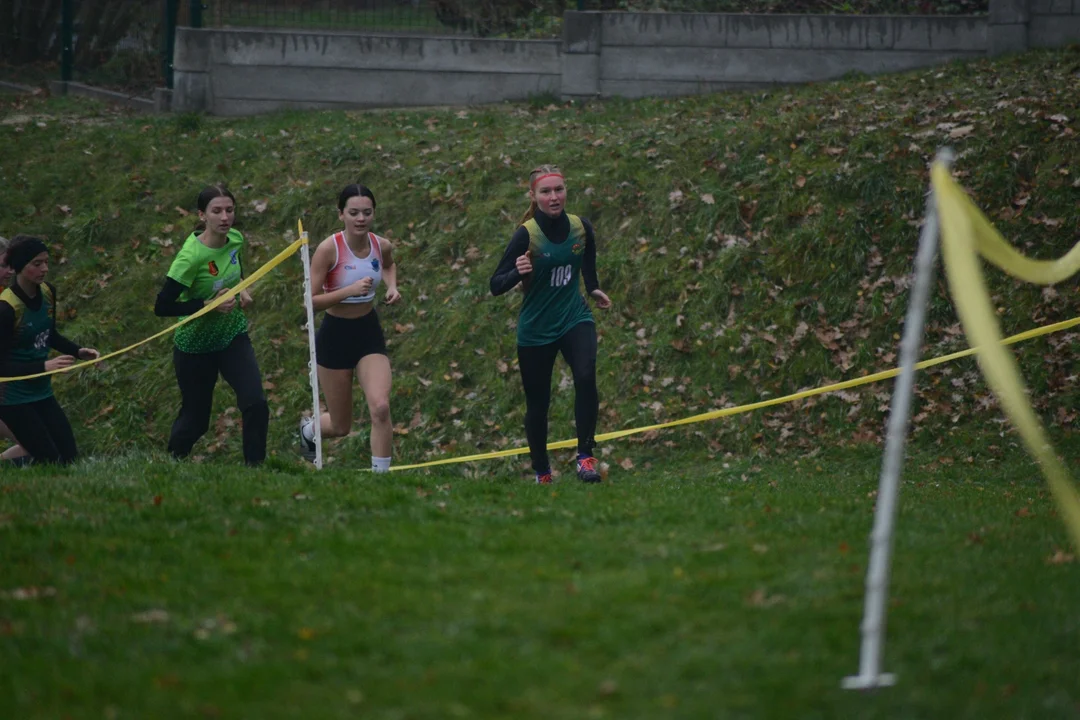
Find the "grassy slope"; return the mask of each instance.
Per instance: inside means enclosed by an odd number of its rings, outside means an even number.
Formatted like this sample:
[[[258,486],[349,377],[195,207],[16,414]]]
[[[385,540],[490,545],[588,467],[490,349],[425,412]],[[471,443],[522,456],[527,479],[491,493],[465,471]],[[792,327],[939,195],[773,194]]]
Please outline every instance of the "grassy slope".
[[[971,363],[925,376],[920,433],[903,490],[886,667],[900,674],[900,688],[873,696],[841,692],[838,678],[855,671],[862,582],[878,461],[883,387],[798,408],[613,445],[612,458],[637,464],[603,487],[517,485],[509,462],[378,479],[349,471],[367,464],[364,436],[341,441],[331,470],[315,477],[294,460],[290,434],[306,396],[296,262],[258,288],[253,335],[272,389],[274,460],[260,473],[220,463],[240,459],[227,392],[221,391],[216,435],[200,447],[208,465],[161,463],[160,449],[177,401],[165,340],[104,368],[57,382],[88,454],[121,455],[56,475],[43,468],[4,475],[0,497],[0,716],[507,717],[1038,717],[1075,716],[1077,581],[1063,530],[1029,461],[1008,437],[999,438]],[[399,459],[520,441],[520,397],[512,366],[515,298],[488,299],[485,282],[523,204],[522,176],[534,162],[559,161],[574,183],[572,205],[601,228],[601,278],[621,306],[601,320],[603,429],[633,425],[889,366],[906,296],[895,282],[910,266],[928,155],[954,124],[975,128],[954,143],[963,153],[958,170],[1006,231],[1043,258],[1061,254],[1075,235],[1075,145],[1049,117],[1076,117],[1076,54],[1056,53],[773,93],[553,108],[542,106],[394,113],[285,114],[259,119],[125,118],[85,103],[29,100],[0,117],[1,232],[44,232],[65,251],[57,272],[62,298],[77,299],[65,331],[106,349],[162,327],[149,311],[170,253],[150,238],[181,240],[194,192],[205,182],[224,179],[240,192],[244,227],[261,261],[282,247],[299,213],[318,235],[334,229],[336,186],[363,176],[380,197],[380,228],[400,241],[407,304],[386,311],[397,371],[394,413],[410,432],[397,438]],[[1020,353],[1048,417],[1071,423],[1070,341],[1032,343]],[[1076,314],[1072,282],[1053,297],[999,278],[994,282],[1009,330]],[[936,296],[927,352],[945,352],[961,345],[944,289]],[[569,435],[570,393],[559,392],[553,436]],[[727,450],[769,454],[785,448],[809,451],[776,459],[714,457]]]
[[[1009,236],[1040,257],[1057,256],[1072,244],[1076,228],[1076,141],[1053,116],[1077,117],[1077,54],[1059,52],[763,93],[631,102],[615,100],[581,106],[535,105],[379,113],[285,113],[261,118],[123,117],[86,102],[30,99],[8,109],[0,133],[0,179],[8,190],[0,214],[0,231],[45,233],[64,256],[56,272],[68,335],[103,349],[117,348],[164,326],[149,310],[172,253],[192,225],[191,205],[200,186],[223,179],[239,193],[241,228],[252,242],[249,267],[266,260],[292,236],[298,216],[317,238],[337,228],[335,197],[340,185],[359,178],[373,187],[379,200],[378,229],[398,242],[405,304],[382,310],[396,369],[393,411],[400,430],[394,455],[403,460],[521,443],[522,402],[514,369],[517,294],[491,299],[486,281],[525,203],[523,178],[537,162],[559,162],[571,181],[571,209],[592,219],[600,234],[600,276],[618,308],[600,318],[602,430],[629,427],[891,367],[926,183],[925,162],[938,143],[957,146],[961,177]],[[58,381],[86,452],[98,455],[161,447],[178,401],[165,339],[99,369]],[[308,402],[299,261],[293,261],[257,288],[252,333],[272,397],[271,449],[290,458],[296,417]],[[674,439],[736,451],[815,446],[816,437],[873,439],[881,426],[887,386],[835,399],[684,431]],[[933,376],[925,385],[922,425],[996,418],[970,360]],[[993,276],[1007,331],[1072,316],[1077,308],[1073,282],[1054,295]],[[1033,342],[1021,351],[1039,398],[1064,409],[1074,400],[1067,338]],[[963,345],[942,283],[932,308],[927,352],[938,354]],[[197,452],[237,459],[239,451],[229,393],[220,392],[215,437]],[[330,450],[337,463],[362,468],[367,436],[361,433]],[[553,437],[570,435],[569,390],[556,393]]]
[[[39,469],[5,478],[0,501],[0,670],[0,713],[3,717],[618,718],[811,718],[1076,717],[1077,635],[1076,598],[1080,585],[1064,531],[1022,450],[1012,446],[997,458],[977,452],[969,465],[965,449],[914,453],[903,490],[890,606],[886,669],[899,674],[900,686],[872,695],[842,691],[839,679],[856,671],[863,579],[879,457],[875,448],[834,451],[808,463],[775,460],[710,463],[699,453],[603,486],[521,484],[505,477],[471,483],[450,470],[421,478],[400,475],[378,478],[333,469],[315,478],[298,470],[274,473],[121,460],[88,465],[80,476],[56,478]]]

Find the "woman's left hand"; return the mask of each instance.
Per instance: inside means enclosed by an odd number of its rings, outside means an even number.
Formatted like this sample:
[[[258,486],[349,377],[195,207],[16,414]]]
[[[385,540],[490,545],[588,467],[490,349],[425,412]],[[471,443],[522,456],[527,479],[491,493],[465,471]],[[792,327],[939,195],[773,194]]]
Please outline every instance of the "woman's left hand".
[[[590,294],[597,306],[603,309],[608,309],[612,306],[612,302],[608,296],[604,292],[599,289],[595,289]]]
[[[396,287],[390,288],[388,287],[386,291],[384,300],[386,304],[393,304],[397,302],[401,299],[400,293]]]
[[[246,308],[253,303],[253,299],[250,294],[247,290],[244,290],[239,293],[239,299],[241,308]]]
[[[78,357],[83,360],[92,360],[96,359],[100,357],[100,353],[96,349],[90,348],[81,348],[78,353]]]

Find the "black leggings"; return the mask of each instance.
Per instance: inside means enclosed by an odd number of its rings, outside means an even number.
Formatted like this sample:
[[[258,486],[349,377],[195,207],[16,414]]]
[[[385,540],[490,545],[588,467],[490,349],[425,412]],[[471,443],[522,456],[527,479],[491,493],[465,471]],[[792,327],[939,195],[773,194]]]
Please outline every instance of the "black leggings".
[[[72,429],[66,415],[53,395],[45,399],[24,404],[0,406],[0,418],[9,428],[19,444],[31,455],[35,462],[70,464],[77,456],[78,452]]]
[[[187,353],[174,348],[174,366],[182,400],[181,409],[172,427],[168,448],[177,459],[189,455],[195,443],[209,428],[214,389],[219,373],[234,390],[242,417],[243,458],[248,465],[260,465],[265,458],[269,416],[268,406],[263,391],[260,372],[250,340],[246,333],[241,333],[224,350],[206,353]]]
[[[591,455],[595,443],[594,436],[599,408],[596,374],[597,340],[594,322],[582,322],[572,328],[555,342],[540,346],[518,346],[518,355],[521,375],[526,397],[526,408],[525,426],[533,468],[537,473],[549,471],[547,448],[548,412],[550,403],[552,373],[557,355],[561,352],[572,372],[575,391],[575,419],[579,454]]]

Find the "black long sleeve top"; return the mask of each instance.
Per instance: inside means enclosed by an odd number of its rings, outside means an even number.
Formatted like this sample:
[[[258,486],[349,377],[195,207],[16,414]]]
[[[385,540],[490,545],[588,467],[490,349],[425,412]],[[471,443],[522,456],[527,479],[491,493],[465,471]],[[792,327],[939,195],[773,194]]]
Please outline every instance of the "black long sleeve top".
[[[3,301],[0,305],[0,376],[10,377],[40,373],[45,371],[45,361],[21,362],[10,360],[10,354],[15,345],[15,310],[8,304]],[[78,357],[81,346],[61,335],[56,328],[56,301],[57,295],[55,287],[49,284],[54,300],[54,309],[50,331],[48,345],[62,354]],[[39,291],[35,297],[31,298],[16,283],[10,288],[29,309],[35,311],[40,310],[44,295]]]
[[[176,280],[167,276],[165,282],[157,297],[154,309],[155,315],[162,317],[172,317],[187,316],[193,314],[204,307],[204,301],[196,299],[185,301],[179,301],[179,296],[188,288]]]
[[[515,231],[505,252],[490,281],[490,289],[494,296],[501,295],[515,287],[523,278],[516,268],[516,259],[528,251],[530,240],[528,230],[522,225]],[[588,220],[581,218],[586,234],[586,242],[582,262],[581,272],[587,294],[600,287],[596,270],[596,247],[594,230]],[[551,243],[560,244],[566,241],[570,232],[570,223],[567,214],[563,211],[558,218],[552,218],[538,209],[534,213],[535,221]]]

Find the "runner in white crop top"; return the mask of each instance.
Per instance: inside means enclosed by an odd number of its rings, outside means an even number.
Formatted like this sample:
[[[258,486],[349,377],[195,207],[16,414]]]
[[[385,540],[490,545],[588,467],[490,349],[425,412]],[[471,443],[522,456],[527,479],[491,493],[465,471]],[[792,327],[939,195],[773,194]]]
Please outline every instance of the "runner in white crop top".
[[[335,249],[335,261],[327,273],[323,290],[325,294],[347,287],[364,278],[373,278],[369,292],[359,296],[351,296],[339,301],[343,304],[369,303],[375,300],[377,288],[381,281],[383,269],[381,243],[385,242],[372,232],[368,232],[369,252],[365,258],[359,258],[353,253],[346,240],[345,232],[338,232],[333,237]]]
[[[326,401],[327,412],[319,413],[317,407],[312,416],[301,420],[300,439],[302,453],[312,459],[315,455],[314,428],[317,421],[323,439],[349,435],[353,425],[353,383],[358,380],[366,401],[371,423],[372,470],[387,471],[391,464],[392,434],[390,403],[392,375],[390,362],[375,300],[378,285],[385,287],[383,301],[388,307],[400,300],[393,244],[372,232],[375,216],[375,198],[371,190],[355,183],[343,188],[338,201],[339,217],[345,228],[320,242],[311,260],[312,305],[316,312],[325,311],[314,341],[319,384]]]

